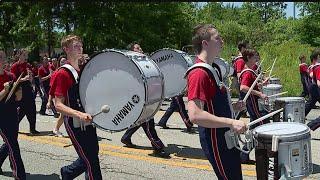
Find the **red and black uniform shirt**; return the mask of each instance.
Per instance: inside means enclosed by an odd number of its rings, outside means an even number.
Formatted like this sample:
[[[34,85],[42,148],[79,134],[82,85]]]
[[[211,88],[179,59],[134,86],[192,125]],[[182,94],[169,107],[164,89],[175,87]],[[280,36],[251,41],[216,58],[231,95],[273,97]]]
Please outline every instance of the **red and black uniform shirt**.
[[[12,73],[17,77],[19,77],[20,76],[22,72],[24,72],[24,76],[28,74],[28,70],[32,71],[30,70],[32,70],[32,66],[28,63],[27,62],[21,63],[17,62],[13,64],[11,68],[11,73]]]
[[[241,74],[239,79],[240,85],[244,85],[248,87],[252,87],[251,86],[254,82],[256,80],[257,76],[253,71],[252,73],[252,69],[247,69],[249,70],[243,70],[242,74]],[[258,86],[259,85],[255,85],[254,90],[255,90],[259,91]]]
[[[5,71],[4,70],[4,74],[0,75],[0,90],[1,92],[4,88],[4,83],[11,81],[15,81],[16,79],[15,75],[12,73]]]
[[[306,63],[303,63],[299,64],[299,70],[301,74],[307,74],[308,72],[308,67]]]
[[[214,81],[205,70],[200,68],[196,68],[189,73],[188,78],[188,101],[198,99],[202,101],[206,104],[211,104],[212,99],[213,99],[217,92],[218,88],[216,84]],[[195,63],[199,63],[203,61],[197,57],[196,56]],[[210,112],[210,108],[208,113],[214,114],[214,112]]]
[[[234,63],[234,69],[236,73],[241,73],[245,66],[245,62],[242,56],[239,56],[235,58]]]

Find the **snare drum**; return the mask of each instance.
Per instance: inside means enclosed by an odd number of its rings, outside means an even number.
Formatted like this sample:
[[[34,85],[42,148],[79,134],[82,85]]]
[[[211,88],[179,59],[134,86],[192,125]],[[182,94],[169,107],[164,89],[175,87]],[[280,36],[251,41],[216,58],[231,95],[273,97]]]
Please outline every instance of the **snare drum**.
[[[311,145],[310,138],[310,129],[304,124],[293,122],[276,122],[259,126],[253,130],[253,135],[256,142],[256,149],[265,149],[269,152],[276,152],[277,156],[275,158],[275,174],[280,176],[284,176],[285,179],[298,178],[306,177],[312,173]]]
[[[157,65],[148,57],[143,54],[131,51],[123,51],[111,49],[108,49],[95,55],[85,66],[80,77],[79,86],[80,99],[86,112],[90,114],[95,114],[100,111],[101,107],[106,104],[110,106],[110,110],[107,114],[102,113],[93,118],[93,123],[98,127],[104,130],[116,131],[120,131],[125,129],[132,125],[139,125],[149,120],[158,110],[162,102],[163,96],[163,90],[164,84],[163,77]]]
[[[276,84],[269,84],[267,85],[262,87],[262,92],[268,96],[276,94],[281,93],[282,89],[282,85]],[[268,105],[269,105],[272,111],[274,109],[273,105],[274,107],[274,102],[276,98],[276,96],[272,97],[271,98],[270,96]]]
[[[164,48],[157,51],[151,54],[151,59],[153,59],[156,63],[160,69],[164,77],[164,94],[165,98],[169,98],[174,97],[180,95],[184,93],[187,85],[186,79],[184,79],[184,75],[188,68],[193,65],[193,62],[191,57],[186,53],[182,51],[173,49]]]
[[[291,122],[299,122],[304,124],[305,122],[305,101],[303,97],[280,97],[275,99],[275,108],[277,109],[284,108],[284,109],[282,117],[282,121]]]
[[[269,83],[270,84],[277,84],[281,85],[280,80],[279,78],[270,78]]]

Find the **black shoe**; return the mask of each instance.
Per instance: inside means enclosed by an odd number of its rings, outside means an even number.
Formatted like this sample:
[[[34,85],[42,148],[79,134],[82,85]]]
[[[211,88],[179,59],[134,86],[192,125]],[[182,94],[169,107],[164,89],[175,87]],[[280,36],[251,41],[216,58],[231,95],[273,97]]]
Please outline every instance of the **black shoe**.
[[[60,170],[61,175],[62,179],[62,180],[66,180],[69,179],[68,176],[64,173],[63,168],[64,168],[63,166]]]
[[[30,134],[34,135],[39,134],[40,134],[40,132],[36,130],[30,130]]]
[[[153,150],[154,157],[155,156],[163,158],[171,158],[169,153],[168,153],[162,149],[158,150]]]
[[[190,133],[194,132],[192,127],[187,127],[187,132]]]
[[[39,111],[40,116],[41,115],[48,116],[48,114],[42,111]]]
[[[60,114],[59,113],[55,113],[57,114],[54,114],[54,118],[59,118]]]
[[[308,123],[307,124],[307,125],[310,129],[314,131],[318,128],[320,127],[320,122],[315,120],[313,120]]]
[[[130,141],[132,140],[127,140],[121,139],[121,142],[127,146],[127,147],[132,148],[136,147],[137,146]]]
[[[3,172],[1,168],[0,169],[0,175],[3,175]],[[11,163],[10,162],[10,164],[11,164]]]
[[[169,129],[168,125],[167,127],[166,124],[161,124],[157,123],[156,125],[162,127],[164,129]]]

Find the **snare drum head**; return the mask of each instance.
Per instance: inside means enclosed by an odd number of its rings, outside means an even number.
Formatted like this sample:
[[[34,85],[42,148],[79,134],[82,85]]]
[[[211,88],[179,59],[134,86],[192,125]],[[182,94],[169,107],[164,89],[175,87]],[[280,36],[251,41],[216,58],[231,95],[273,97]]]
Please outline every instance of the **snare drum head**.
[[[156,63],[160,69],[164,77],[164,95],[166,98],[170,98],[179,95],[184,92],[187,82],[186,84],[186,79],[184,79],[184,75],[187,70],[193,63],[191,57],[184,52],[182,51],[170,49],[165,48],[167,49],[161,49],[153,53],[152,53],[151,57]]]
[[[270,78],[270,81],[280,81],[280,79],[278,78],[272,77],[274,78]]]
[[[270,89],[275,90],[283,88],[282,87],[282,85],[276,84],[269,84],[265,86],[263,86],[263,89]]]
[[[304,98],[302,97],[279,97],[275,99],[277,100],[276,101],[291,102],[305,102]]]
[[[286,136],[304,133],[309,131],[309,127],[304,124],[292,122],[276,122],[272,123],[266,124],[256,127],[253,131],[253,134],[260,136],[261,135],[265,137],[269,137],[272,138],[272,136],[277,136],[281,137],[282,136]]]
[[[102,113],[93,118],[93,122],[98,126],[106,130],[119,131],[125,129],[134,123],[139,117],[143,108],[145,100],[145,88],[143,80],[141,77],[141,73],[138,67],[129,58],[119,51],[107,51],[98,54],[91,59],[85,66],[80,77],[79,90],[81,102],[86,112],[93,115],[99,112],[103,105],[108,105],[111,110],[107,113]],[[136,53],[137,55],[144,56],[144,55]]]

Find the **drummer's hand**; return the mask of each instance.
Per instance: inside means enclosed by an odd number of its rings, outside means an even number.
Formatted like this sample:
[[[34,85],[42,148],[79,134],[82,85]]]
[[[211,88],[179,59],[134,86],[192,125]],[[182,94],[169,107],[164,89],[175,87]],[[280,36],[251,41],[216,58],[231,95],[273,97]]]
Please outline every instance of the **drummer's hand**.
[[[87,122],[91,122],[92,120],[92,116],[89,114],[81,112],[79,112],[78,118],[83,121]]]
[[[241,99],[240,101],[238,101],[232,104],[234,110],[237,111],[242,111],[246,109],[246,106],[245,101],[244,103]]]
[[[269,83],[270,77],[268,77],[263,81],[263,85],[265,85]]]
[[[261,98],[264,100],[268,100],[268,96],[265,94],[261,93],[260,95],[260,99]]]
[[[239,120],[234,120],[232,123],[231,128],[233,131],[239,134],[243,133],[247,130],[247,126],[246,125],[243,121]]]
[[[30,76],[28,75],[24,76],[26,77],[21,78],[19,82],[22,82],[30,80]]]
[[[10,82],[6,82],[5,84],[4,82],[4,89],[6,93],[9,92],[10,88]]]

